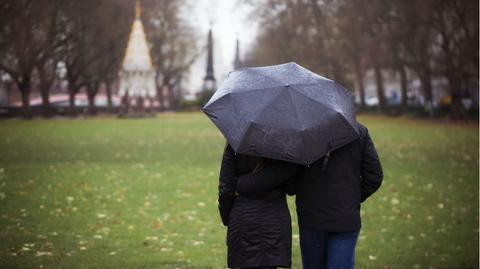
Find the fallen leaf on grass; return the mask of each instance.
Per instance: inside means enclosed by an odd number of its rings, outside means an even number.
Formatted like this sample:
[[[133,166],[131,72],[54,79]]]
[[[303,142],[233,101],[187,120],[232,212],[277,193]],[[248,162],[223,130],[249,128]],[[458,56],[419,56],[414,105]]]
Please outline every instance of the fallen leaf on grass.
[[[53,253],[51,252],[47,252],[37,251],[35,255],[36,257],[45,256],[53,256]]]
[[[398,205],[400,203],[399,199],[395,198],[392,198],[391,200],[391,204],[394,205]]]
[[[107,215],[103,213],[98,213],[97,216],[99,218],[105,218]]]

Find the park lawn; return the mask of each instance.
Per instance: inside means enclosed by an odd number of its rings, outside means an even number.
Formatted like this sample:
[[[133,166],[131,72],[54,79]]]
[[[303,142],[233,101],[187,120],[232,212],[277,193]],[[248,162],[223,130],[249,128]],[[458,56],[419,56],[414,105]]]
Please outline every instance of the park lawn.
[[[65,119],[22,121],[6,120],[0,121],[0,268],[226,268],[225,230],[218,215],[216,198],[219,167],[225,141],[211,122],[200,113],[158,114],[156,118],[140,119],[120,119],[104,117],[71,120]],[[383,164],[385,177],[381,189],[362,205],[363,227],[358,241],[356,264],[358,268],[478,268],[478,163],[478,126],[462,124],[445,125],[429,121],[375,116],[360,116],[359,120],[369,128]],[[301,268],[294,199],[288,198],[294,224],[293,239],[293,268]]]

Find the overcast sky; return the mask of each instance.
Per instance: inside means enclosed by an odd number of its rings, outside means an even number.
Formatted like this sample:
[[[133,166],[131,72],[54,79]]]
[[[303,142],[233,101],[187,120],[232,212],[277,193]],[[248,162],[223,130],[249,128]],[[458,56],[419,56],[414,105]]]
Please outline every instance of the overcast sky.
[[[191,18],[192,22],[199,31],[199,35],[200,39],[198,43],[202,48],[206,43],[208,30],[212,25],[214,40],[214,70],[217,81],[219,84],[227,72],[232,69],[235,52],[236,38],[239,37],[241,54],[245,52],[252,43],[256,34],[256,25],[254,21],[248,18],[249,12],[249,7],[239,4],[239,0],[193,0],[191,3],[193,11]],[[190,90],[200,90],[205,75],[206,61],[204,54],[193,66],[190,72],[189,80],[185,86]]]

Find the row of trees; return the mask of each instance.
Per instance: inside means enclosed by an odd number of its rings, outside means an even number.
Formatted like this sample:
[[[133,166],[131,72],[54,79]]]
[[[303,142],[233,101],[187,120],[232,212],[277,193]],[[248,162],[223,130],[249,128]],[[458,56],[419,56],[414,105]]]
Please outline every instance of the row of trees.
[[[360,106],[365,108],[365,74],[367,70],[373,70],[379,103],[379,107],[383,112],[388,108],[384,91],[384,69],[398,74],[401,87],[401,98],[400,107],[403,111],[407,105],[407,85],[410,78],[407,74],[413,74],[420,80],[426,107],[430,112],[433,99],[432,88],[432,78],[441,76],[447,79],[451,101],[452,114],[457,115],[461,114],[461,90],[472,83],[478,86],[478,44],[478,0],[295,0],[271,0],[267,1],[249,1],[260,19],[260,33],[255,45],[247,57],[247,65],[262,65],[294,60],[309,68],[334,79],[350,87],[355,86],[360,98]]]
[[[117,80],[132,23],[134,18],[134,0],[81,0],[9,0],[0,2],[0,72],[8,74],[22,95],[22,109],[25,117],[31,117],[30,96],[33,89],[38,89],[41,94],[45,116],[49,116],[51,112],[49,101],[50,91],[55,80],[64,79],[68,82],[69,108],[71,115],[75,114],[75,95],[83,90],[88,97],[90,113],[95,113],[95,97],[101,87],[105,88],[109,107],[112,108],[112,86]],[[142,19],[151,47],[151,54],[157,73],[157,87],[160,99],[167,90],[169,98],[175,98],[181,80],[196,56],[196,48],[193,30],[182,17],[183,0],[145,0],[141,2],[143,12]],[[64,73],[64,78],[59,77],[59,73]]]

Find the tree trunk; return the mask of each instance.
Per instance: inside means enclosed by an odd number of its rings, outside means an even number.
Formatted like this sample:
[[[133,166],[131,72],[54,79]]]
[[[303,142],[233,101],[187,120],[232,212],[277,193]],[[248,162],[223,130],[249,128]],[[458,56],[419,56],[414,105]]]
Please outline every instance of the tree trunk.
[[[379,107],[381,112],[385,112],[386,106],[385,101],[385,97],[383,81],[383,75],[382,75],[380,67],[379,68],[378,64],[374,64],[374,69],[376,84],[378,101],[379,103]]]
[[[113,111],[112,93],[112,82],[109,80],[107,80],[105,85],[106,87],[107,102],[108,106],[108,111],[111,112]]]
[[[401,101],[400,106],[401,104],[401,110],[404,111],[406,109],[407,105],[407,85],[408,81],[407,80],[407,76],[405,68],[403,65],[399,64],[397,68],[398,71],[400,76],[401,97]]]
[[[119,113],[120,116],[127,115],[129,113],[130,107],[130,105],[129,94],[127,90],[121,100],[121,105]]]
[[[7,105],[10,105],[11,103],[11,98],[13,90],[12,89],[12,85],[13,85],[12,81],[6,81],[5,83],[6,97]]]
[[[40,62],[37,68],[38,73],[39,77],[39,82],[40,92],[42,100],[42,107],[43,117],[47,118],[51,117],[52,113],[50,104],[49,99],[50,94],[50,90],[55,79],[55,64],[49,65],[48,60]]]
[[[96,112],[95,101],[95,97],[98,90],[98,84],[96,83],[91,83],[91,84],[87,86],[86,91],[87,89],[88,107],[88,111],[90,115],[95,115],[97,111]]]
[[[44,85],[42,85],[40,90],[41,92],[42,103],[43,115],[46,118],[48,118],[52,116],[51,109],[49,99],[49,90],[45,88],[44,89]]]
[[[335,58],[332,61],[333,76],[335,80],[343,86],[347,87],[347,81],[345,78],[345,73],[342,67]]]
[[[423,69],[420,78],[422,86],[424,97],[424,106],[430,117],[434,116],[433,115],[433,96],[432,92],[431,75],[431,71],[429,67]]]
[[[22,111],[24,119],[31,119],[32,117],[31,109],[30,104],[30,79],[26,78],[18,85],[21,93],[22,103]]]
[[[172,110],[176,110],[178,108],[177,105],[177,99],[178,99],[174,89],[174,86],[170,86],[166,89],[168,89],[168,96],[170,108]]]
[[[163,90],[164,90],[163,86],[157,86],[157,98],[159,103],[159,107],[158,109],[160,112],[163,111],[164,107],[163,104]]]
[[[462,99],[461,90],[461,79],[457,76],[451,72],[450,71],[448,75],[447,73],[447,77],[449,85],[449,91],[451,99],[451,114],[453,118],[460,118],[462,113],[462,108],[461,97]]]
[[[69,92],[69,112],[70,116],[74,117],[76,116],[75,101],[76,90],[70,89]]]
[[[363,73],[361,69],[360,64],[358,59],[354,59],[355,74],[357,82],[358,90],[360,97],[360,108],[362,111],[365,107],[365,99],[364,80]]]
[[[93,94],[89,93],[87,94],[88,100],[88,110],[90,115],[94,115],[96,114],[95,101],[95,95]]]

